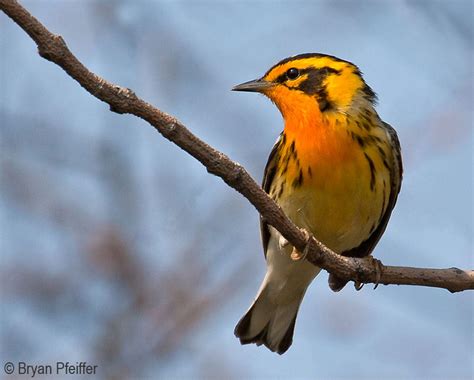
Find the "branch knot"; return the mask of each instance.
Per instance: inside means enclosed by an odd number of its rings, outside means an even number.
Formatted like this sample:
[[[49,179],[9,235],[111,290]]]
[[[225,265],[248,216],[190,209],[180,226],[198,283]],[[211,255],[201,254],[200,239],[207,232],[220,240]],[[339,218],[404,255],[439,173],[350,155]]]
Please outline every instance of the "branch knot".
[[[233,169],[229,174],[229,181],[235,185],[239,185],[243,176],[245,171],[243,167],[240,164],[236,163]]]
[[[171,139],[175,137],[179,131],[179,126],[176,121],[173,121],[166,124],[165,125],[165,133],[167,137]]]
[[[69,53],[70,53],[66,43],[63,38],[59,35],[54,35],[53,38],[47,40],[43,43],[38,43],[38,51],[39,55],[47,60],[57,63],[61,63],[64,57]]]

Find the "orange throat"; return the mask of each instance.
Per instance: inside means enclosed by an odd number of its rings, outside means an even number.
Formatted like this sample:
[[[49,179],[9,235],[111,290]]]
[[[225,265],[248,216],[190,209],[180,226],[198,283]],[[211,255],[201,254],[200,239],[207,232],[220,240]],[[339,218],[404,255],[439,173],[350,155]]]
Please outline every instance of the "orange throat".
[[[339,171],[344,169],[346,163],[353,162],[356,156],[360,154],[360,150],[351,138],[344,126],[346,117],[337,115],[332,116],[323,116],[313,105],[312,111],[293,115],[285,115],[285,125],[284,132],[287,149],[292,150],[291,145],[294,141],[294,147],[296,159],[296,164],[292,165],[296,170],[299,166],[303,172],[307,172],[311,178],[316,172],[321,182],[336,175]],[[282,147],[284,153],[286,148]],[[288,174],[291,176],[291,170]],[[295,176],[299,173],[293,173]]]
[[[302,167],[314,165],[323,166],[334,167],[345,161],[351,160],[357,152],[357,148],[354,144],[345,126],[347,122],[346,116],[335,111],[322,113],[316,98],[297,91],[293,91],[283,87],[279,87],[270,91],[266,94],[278,107],[285,121],[284,133],[287,147],[282,146],[283,154],[286,148],[291,149],[291,145],[294,140],[294,147]]]

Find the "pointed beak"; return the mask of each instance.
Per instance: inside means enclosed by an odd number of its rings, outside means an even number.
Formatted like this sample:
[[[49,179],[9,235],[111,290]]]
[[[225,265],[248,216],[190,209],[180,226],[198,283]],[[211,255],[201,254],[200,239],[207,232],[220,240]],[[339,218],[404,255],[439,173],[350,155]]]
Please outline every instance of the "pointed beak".
[[[274,86],[275,85],[271,82],[266,81],[262,79],[258,79],[250,81],[234,86],[231,91],[236,91],[257,92],[263,92],[268,89]]]

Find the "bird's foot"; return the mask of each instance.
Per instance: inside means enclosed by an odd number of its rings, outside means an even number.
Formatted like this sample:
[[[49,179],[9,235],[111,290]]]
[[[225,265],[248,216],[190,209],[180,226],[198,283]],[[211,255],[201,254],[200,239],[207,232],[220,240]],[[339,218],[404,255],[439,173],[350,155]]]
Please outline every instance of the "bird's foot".
[[[383,270],[384,272],[384,267],[381,261],[372,257],[373,256],[369,256],[372,261],[372,266],[373,264],[376,274],[376,279],[374,287],[374,291],[377,288],[380,282],[382,276]]]
[[[290,257],[293,261],[299,261],[303,259],[305,255],[300,252],[299,252],[294,246],[291,254]]]
[[[294,246],[292,252],[290,258],[294,261],[299,261],[306,258],[307,255],[309,251],[309,240],[311,236],[306,229],[302,228],[300,230],[302,231],[305,236],[305,240],[308,241],[303,251],[303,252],[298,251]]]
[[[384,267],[381,261],[369,255],[363,259],[367,261],[369,265],[373,266],[374,269],[376,274],[376,278],[375,283],[374,290],[377,288],[380,282]],[[357,281],[354,281],[354,286],[357,291],[361,290],[363,288],[364,284],[364,283],[359,280],[355,280]]]
[[[287,241],[283,236],[283,235],[280,234],[280,236],[278,242],[280,250],[282,250],[289,245],[288,239]]]

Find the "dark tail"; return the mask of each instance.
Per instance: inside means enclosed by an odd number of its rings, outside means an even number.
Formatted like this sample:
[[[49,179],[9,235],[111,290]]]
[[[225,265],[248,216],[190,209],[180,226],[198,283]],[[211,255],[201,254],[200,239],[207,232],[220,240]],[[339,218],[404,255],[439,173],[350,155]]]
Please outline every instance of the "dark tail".
[[[254,343],[258,345],[263,345],[272,351],[282,354],[288,350],[292,343],[295,324],[298,310],[301,302],[304,295],[304,291],[288,304],[282,305],[275,304],[268,295],[267,289],[265,286],[254,303],[245,315],[241,319],[238,323],[234,331],[235,336],[240,339],[241,344],[247,344]]]

